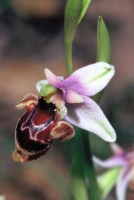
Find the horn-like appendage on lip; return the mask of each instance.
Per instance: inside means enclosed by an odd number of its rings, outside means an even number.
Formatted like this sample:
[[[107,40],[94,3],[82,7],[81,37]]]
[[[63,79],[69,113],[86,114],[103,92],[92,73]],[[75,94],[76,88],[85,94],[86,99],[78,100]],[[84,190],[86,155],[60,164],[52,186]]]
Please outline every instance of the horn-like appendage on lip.
[[[37,96],[36,96],[32,94],[29,94],[25,96],[15,107],[17,109],[24,109],[28,112],[29,110],[29,112],[33,110],[37,104],[38,103],[38,99]]]

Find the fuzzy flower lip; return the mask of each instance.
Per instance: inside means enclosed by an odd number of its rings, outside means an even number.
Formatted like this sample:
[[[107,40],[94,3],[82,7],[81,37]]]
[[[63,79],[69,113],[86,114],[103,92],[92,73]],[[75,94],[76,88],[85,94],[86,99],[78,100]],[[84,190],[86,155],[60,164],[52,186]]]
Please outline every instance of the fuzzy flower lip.
[[[103,161],[95,157],[93,157],[94,163],[101,167],[106,168],[121,167],[121,171],[120,172],[119,177],[117,177],[116,193],[117,197],[118,200],[124,200],[126,199],[126,195],[127,187],[129,186],[130,189],[134,190],[134,150],[132,149],[131,151],[125,152],[120,146],[115,143],[116,144],[111,144],[111,147],[114,155],[112,157],[107,159]]]
[[[116,134],[114,130],[108,121],[100,107],[90,98],[105,88],[113,76],[115,72],[114,66],[108,64],[104,62],[99,62],[94,64],[88,65],[77,70],[71,75],[65,79],[61,76],[57,76],[47,68],[44,71],[46,76],[46,80],[42,80],[37,83],[36,87],[39,93],[40,93],[41,88],[47,84],[50,84],[60,91],[63,100],[64,100],[67,111],[67,115],[65,116],[65,120],[71,124],[86,130],[94,133],[100,137],[104,140],[110,142],[114,142],[116,139]]]
[[[72,125],[65,121],[60,121],[59,115],[60,111],[58,113],[56,106],[51,102],[49,103],[45,101],[43,97],[36,98],[38,97],[32,94],[28,94],[16,105],[16,109],[24,109],[25,113],[22,115],[18,121],[15,131],[15,151],[12,152],[12,157],[14,161],[19,162],[26,162],[38,158],[47,152],[49,149],[53,140],[57,139],[61,141],[65,141],[71,139],[75,134],[74,130]],[[60,104],[61,104],[61,100],[59,99],[60,100]]]

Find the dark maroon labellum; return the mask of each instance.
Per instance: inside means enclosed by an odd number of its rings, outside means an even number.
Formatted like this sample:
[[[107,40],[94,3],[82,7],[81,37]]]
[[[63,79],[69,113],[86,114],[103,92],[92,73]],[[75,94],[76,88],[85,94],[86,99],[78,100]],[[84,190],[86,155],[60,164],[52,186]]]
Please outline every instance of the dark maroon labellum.
[[[57,123],[58,119],[55,105],[52,103],[47,103],[41,96],[38,100],[37,105],[33,106],[33,110],[29,110],[27,109],[25,113],[19,120],[17,125],[15,134],[16,150],[17,151],[13,152],[13,156],[18,157],[20,157],[21,161],[19,162],[23,162],[35,159],[46,153],[46,152],[50,147],[52,140],[50,135],[51,131]]]

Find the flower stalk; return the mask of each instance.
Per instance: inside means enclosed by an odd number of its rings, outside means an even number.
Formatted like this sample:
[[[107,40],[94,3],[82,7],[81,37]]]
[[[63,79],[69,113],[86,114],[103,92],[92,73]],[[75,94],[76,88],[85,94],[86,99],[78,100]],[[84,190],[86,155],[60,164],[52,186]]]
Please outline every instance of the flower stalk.
[[[72,42],[65,42],[65,48],[66,60],[67,74],[70,75],[73,73],[73,69],[72,58]]]
[[[93,200],[100,200],[102,199],[101,196],[100,188],[99,188],[96,178],[96,173],[95,171],[93,162],[92,157],[92,153],[90,145],[90,138],[89,133],[86,132],[82,134],[82,137],[84,149],[85,162],[85,166],[86,174],[88,178],[90,187],[90,199]]]
[[[85,132],[77,138],[74,145],[75,145],[73,154],[72,159],[73,159],[72,166],[72,176],[73,190],[73,194],[75,198],[75,200],[81,199],[86,200],[87,198],[86,188],[85,183],[86,173],[90,183],[90,188],[91,200],[97,200],[95,199],[101,200],[101,194],[97,183],[95,171],[92,159],[92,154],[90,146],[89,137],[89,135],[87,135],[87,131],[83,131]],[[77,26],[80,21],[80,17],[81,18],[78,14],[80,10],[82,7],[82,1],[76,1],[77,5],[78,5],[77,9],[75,8],[73,13],[72,14],[71,5],[73,8],[73,3],[69,0],[67,2],[65,13],[65,48],[66,60],[66,64],[68,75],[72,74],[73,73],[72,52],[72,45]],[[97,61],[104,61],[108,62],[109,61],[110,53],[110,48],[109,37],[107,29],[102,18],[100,16],[98,20],[97,39]],[[101,100],[102,92],[101,95],[95,97],[98,103]],[[81,164],[83,160],[86,164]],[[79,187],[79,183],[80,183],[82,187]],[[89,5],[91,1],[89,1],[88,4]],[[79,169],[78,166],[82,166]],[[85,167],[87,169],[89,170],[85,170]],[[79,188],[80,188],[84,188],[80,190]],[[77,148],[79,145],[79,149]],[[83,159],[84,156],[84,161]]]
[[[81,140],[83,132],[82,134],[80,130],[81,129],[76,129],[75,127],[75,131],[77,131],[77,134],[75,140],[75,144],[73,149],[72,164],[72,191],[74,199],[77,200],[81,199],[85,200],[89,200],[88,195],[86,183],[85,178],[85,161],[84,152],[83,141]]]

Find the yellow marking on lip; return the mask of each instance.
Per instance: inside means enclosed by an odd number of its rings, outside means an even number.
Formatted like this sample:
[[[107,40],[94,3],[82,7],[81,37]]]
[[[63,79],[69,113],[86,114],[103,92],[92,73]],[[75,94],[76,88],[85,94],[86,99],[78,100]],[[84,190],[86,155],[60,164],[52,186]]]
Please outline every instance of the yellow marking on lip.
[[[33,100],[30,100],[26,102],[21,102],[16,105],[15,108],[16,109],[21,109],[25,108],[25,107],[30,105],[33,104],[37,104],[37,101]]]

